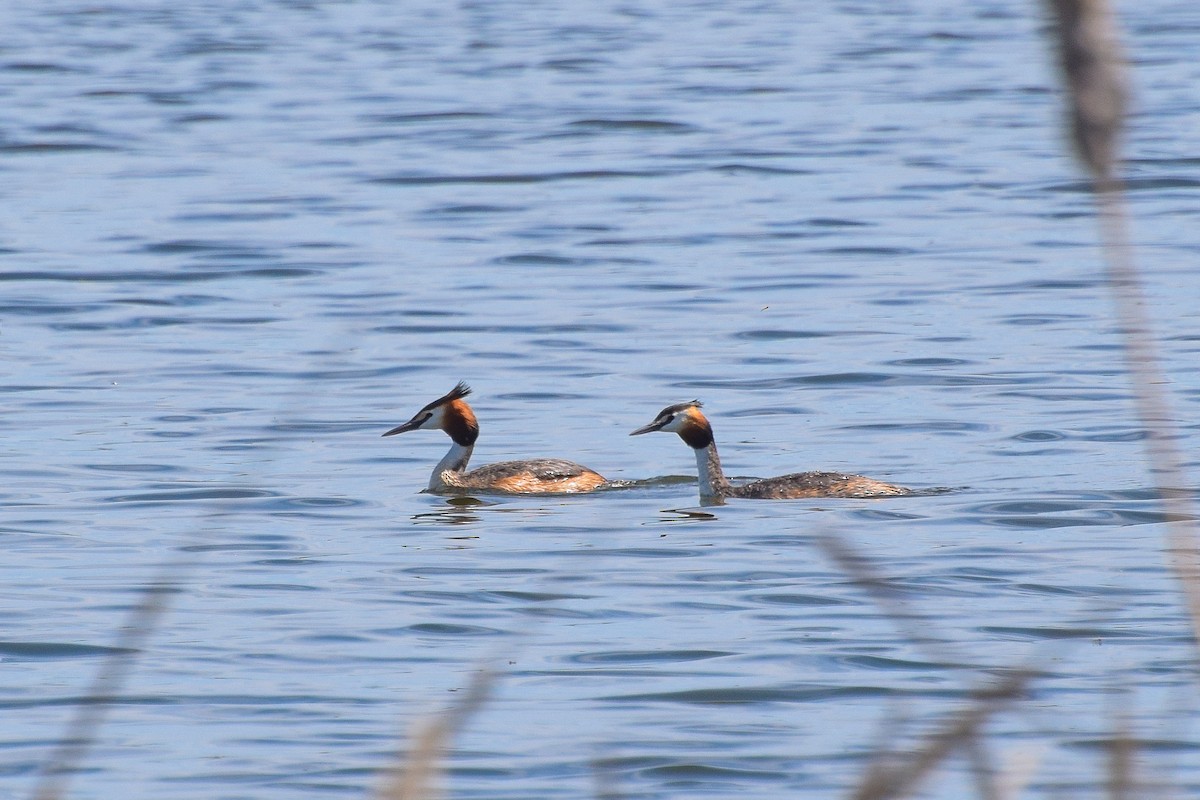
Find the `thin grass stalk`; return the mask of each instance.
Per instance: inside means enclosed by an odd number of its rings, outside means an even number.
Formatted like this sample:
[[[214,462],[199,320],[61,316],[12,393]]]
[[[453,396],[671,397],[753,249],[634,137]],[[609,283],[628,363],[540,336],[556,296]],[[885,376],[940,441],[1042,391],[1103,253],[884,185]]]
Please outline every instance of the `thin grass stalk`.
[[[42,764],[31,796],[32,800],[61,800],[66,796],[72,777],[80,768],[94,746],[109,710],[117,701],[148,639],[155,631],[185,579],[187,571],[195,564],[191,561],[176,561],[163,567],[158,578],[147,584],[118,634],[109,655],[104,659],[91,684],[74,706],[74,710],[55,748]]]
[[[375,800],[434,800],[442,796],[440,784],[443,771],[442,763],[453,739],[469,718],[487,701],[495,674],[489,670],[479,670],[472,677],[460,702],[420,723],[411,738],[413,744],[403,762],[391,771],[376,793]]]
[[[981,800],[1000,800],[1000,790],[995,781],[996,773],[991,763],[990,751],[984,746],[984,741],[982,737],[975,736],[967,739],[963,744],[971,771],[974,778],[976,791]]]
[[[855,800],[879,800],[905,796],[916,789],[941,762],[956,752],[963,751],[975,782],[977,795],[984,800],[1000,800],[1004,795],[980,729],[991,715],[1020,696],[1025,686],[1038,673],[1031,667],[1017,667],[1005,671],[1005,678],[994,688],[973,692],[966,708],[955,717],[956,722],[941,733],[933,736],[914,755],[901,757],[894,747],[884,746],[875,748],[876,755],[855,795]],[[872,599],[910,641],[925,648],[928,657],[946,663],[953,663],[944,642],[926,633],[932,626],[920,615],[897,601],[888,581],[874,571],[871,561],[838,537],[821,535],[817,541],[825,554],[870,595]],[[899,738],[893,733],[888,740]]]
[[[1167,515],[1167,559],[1179,582],[1190,619],[1194,644],[1200,643],[1200,564],[1193,505],[1188,495],[1183,455],[1176,443],[1179,427],[1167,395],[1167,384],[1146,308],[1145,289],[1132,255],[1126,197],[1119,175],[1119,147],[1125,121],[1128,90],[1125,65],[1112,12],[1105,0],[1047,0],[1055,21],[1060,62],[1068,94],[1072,140],[1077,156],[1089,174],[1096,203],[1108,285],[1123,338],[1123,354],[1132,385],[1136,413],[1147,434],[1145,448],[1151,479]]]
[[[1113,725],[1113,735],[1109,745],[1108,797],[1112,800],[1135,800],[1135,766],[1136,744],[1130,729],[1126,715],[1120,714]]]
[[[902,635],[932,661],[955,664],[962,663],[961,659],[952,652],[946,641],[930,634],[933,628],[925,617],[897,599],[895,587],[884,577],[876,573],[870,560],[839,537],[831,535],[819,535],[815,541],[826,557],[835,563],[842,572],[861,588],[893,623]]]
[[[614,764],[598,755],[591,760],[591,770],[593,778],[593,792],[594,800],[624,800],[624,796],[619,789]]]
[[[1041,763],[1042,750],[1024,749],[1009,755],[999,774],[997,783],[998,795],[999,800],[1017,800],[1029,784]]]
[[[1026,686],[1036,673],[1030,670],[1012,670],[995,685],[975,693],[967,707],[929,737],[904,764],[894,766],[890,763],[877,762],[869,768],[860,785],[851,796],[855,800],[890,800],[909,796],[950,756],[960,749],[982,741],[982,727],[994,714],[1009,704],[1024,696]],[[986,797],[997,797],[997,793],[987,780]]]
[[[201,565],[195,552],[185,548],[182,554],[164,564],[155,579],[146,584],[136,604],[129,610],[126,621],[119,629],[111,654],[102,660],[87,690],[73,705],[73,712],[53,750],[41,764],[30,799],[35,800],[63,800],[67,794],[72,776],[78,772],[94,747],[111,708],[117,701],[151,637],[161,625],[174,597],[181,594],[191,573]],[[199,518],[194,532],[197,536],[204,528]],[[217,509],[227,509],[227,503],[218,503]]]
[[[1191,623],[1194,643],[1200,642],[1200,552],[1197,548],[1195,511],[1187,489],[1189,485],[1184,468],[1184,456],[1177,443],[1179,427],[1167,395],[1168,382],[1163,372],[1147,314],[1144,289],[1131,253],[1128,231],[1128,215],[1123,191],[1115,181],[1097,189],[1104,252],[1108,269],[1108,281],[1124,337],[1124,358],[1133,384],[1136,412],[1148,433],[1145,443],[1145,452],[1150,468],[1151,479],[1167,517],[1168,559],[1181,587]]]

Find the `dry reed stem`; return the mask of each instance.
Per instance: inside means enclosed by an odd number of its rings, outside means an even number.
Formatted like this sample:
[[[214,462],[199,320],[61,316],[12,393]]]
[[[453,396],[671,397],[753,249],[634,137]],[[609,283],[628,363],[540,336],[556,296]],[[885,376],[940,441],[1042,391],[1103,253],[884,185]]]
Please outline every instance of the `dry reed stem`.
[[[597,755],[591,762],[594,790],[594,800],[624,800],[624,795],[620,792],[613,765]]]
[[[997,787],[997,794],[998,800],[1016,800],[1029,784],[1041,763],[1042,749],[1019,749],[1009,756],[998,776]]]
[[[93,747],[110,708],[115,703],[147,641],[168,609],[171,597],[178,592],[190,564],[181,560],[163,567],[159,577],[144,588],[138,602],[130,611],[127,621],[120,629],[109,655],[105,657],[90,686],[74,706],[74,710],[57,745],[40,769],[31,798],[35,800],[60,800],[66,796],[73,774],[77,772]]]
[[[995,712],[1024,696],[1026,686],[1035,674],[1032,670],[1018,669],[1009,671],[996,685],[974,692],[968,707],[953,717],[947,724],[927,738],[923,746],[919,747],[904,764],[898,765],[877,761],[869,767],[863,781],[851,796],[855,800],[886,800],[908,796],[948,757],[961,748],[982,742],[981,729]],[[981,797],[999,797],[989,780],[982,784]]]
[[[1005,677],[996,688],[973,692],[966,709],[955,718],[957,722],[941,733],[930,738],[927,744],[910,757],[900,759],[893,749],[876,748],[877,755],[854,796],[857,800],[877,800],[903,796],[914,790],[946,757],[961,749],[969,764],[978,796],[984,800],[999,800],[1004,796],[997,782],[985,742],[978,729],[995,711],[1021,695],[1026,684],[1037,673],[1032,668],[1023,667],[1004,670]],[[932,628],[928,620],[895,599],[888,581],[875,572],[869,559],[838,538],[827,535],[818,537],[817,542],[827,556],[858,584],[896,625],[909,641],[923,647],[931,660],[954,664],[944,641],[923,632]]]
[[[376,800],[433,800],[442,796],[439,784],[442,773],[442,760],[453,738],[469,717],[486,702],[494,676],[490,670],[480,670],[473,675],[461,700],[450,708],[420,723],[411,738],[413,744],[404,763],[392,770],[376,793]]]
[[[1108,286],[1113,298],[1118,324],[1124,335],[1123,353],[1131,381],[1136,413],[1147,432],[1145,450],[1152,479],[1168,519],[1168,560],[1180,583],[1191,622],[1194,643],[1200,642],[1200,562],[1191,499],[1187,496],[1183,454],[1174,442],[1180,427],[1168,401],[1165,377],[1146,310],[1145,291],[1131,253],[1128,215],[1122,182],[1119,177],[1119,143],[1123,129],[1127,97],[1125,65],[1111,11],[1104,0],[1047,0],[1055,16],[1060,59],[1069,98],[1072,136],[1077,155],[1089,173],[1096,198]]]
[[[976,791],[982,800],[999,800],[1000,795],[993,779],[995,772],[991,764],[991,759],[989,751],[984,745],[984,739],[979,735],[969,737],[962,743],[970,767],[971,773],[975,780]]]
[[[1118,152],[1127,102],[1124,61],[1119,45],[1113,16],[1105,0],[1047,0],[1056,20],[1055,31],[1058,37],[1060,62],[1070,100],[1070,114],[1073,143],[1080,158],[1097,179],[1106,181],[1114,179],[1119,159]]]
[[[1132,255],[1127,204],[1120,171],[1119,142],[1123,132],[1127,98],[1125,66],[1112,13],[1105,0],[1047,0],[1056,16],[1060,61],[1068,91],[1073,142],[1077,156],[1089,173],[1096,202],[1108,285],[1123,338],[1123,355],[1132,385],[1136,413],[1147,432],[1145,451],[1153,484],[1167,515],[1167,558],[1179,582],[1192,628],[1193,647],[1200,643],[1200,561],[1192,503],[1188,494],[1183,454],[1176,443],[1179,426],[1166,392],[1169,384],[1163,371],[1146,306],[1145,290]],[[1123,716],[1116,722],[1109,750],[1108,796],[1114,800],[1136,797],[1135,743]]]
[[[876,573],[870,560],[839,538],[831,535],[821,535],[816,538],[817,545],[830,560],[844,573],[870,596],[872,600],[894,623],[902,635],[919,648],[928,659],[941,663],[961,664],[963,660],[953,654],[945,640],[934,637],[930,632],[934,629],[926,618],[906,604],[897,599],[895,589],[889,581]]]
[[[1120,715],[1114,725],[1114,733],[1109,745],[1108,797],[1112,800],[1134,800],[1135,772],[1134,768],[1136,749],[1134,740],[1129,730],[1127,717]]]
[[[1123,192],[1113,181],[1106,186],[1098,186],[1097,193],[1109,284],[1116,308],[1118,321],[1124,333],[1124,357],[1130,374],[1137,413],[1148,434],[1145,445],[1151,479],[1166,513],[1168,536],[1167,558],[1179,581],[1191,622],[1194,644],[1200,641],[1200,553],[1198,549],[1193,503],[1186,489],[1189,485],[1184,468],[1184,456],[1177,443],[1179,427],[1167,395],[1168,381],[1163,373],[1146,310],[1144,291],[1130,253],[1128,219]]]

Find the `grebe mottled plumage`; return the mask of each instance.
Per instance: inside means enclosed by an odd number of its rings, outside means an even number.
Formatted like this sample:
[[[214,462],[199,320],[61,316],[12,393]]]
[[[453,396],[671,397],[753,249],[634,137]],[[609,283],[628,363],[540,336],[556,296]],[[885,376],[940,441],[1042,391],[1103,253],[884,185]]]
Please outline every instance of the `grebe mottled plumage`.
[[[657,431],[674,432],[696,453],[701,501],[719,502],[727,497],[762,499],[789,499],[827,497],[868,498],[911,494],[911,490],[859,475],[828,472],[804,472],[757,480],[741,485],[734,485],[726,478],[722,470],[710,423],[701,411],[699,400],[670,406],[662,410],[652,422],[632,432],[631,436]]]
[[[606,482],[605,478],[587,467],[563,459],[538,459],[501,462],[484,466],[468,472],[467,466],[480,431],[474,413],[464,399],[472,390],[461,381],[449,393],[425,406],[407,422],[381,435],[389,436],[420,429],[441,429],[453,440],[450,449],[434,468],[427,489],[431,492],[452,493],[458,490],[481,489],[499,492],[525,494],[550,494],[591,492]]]

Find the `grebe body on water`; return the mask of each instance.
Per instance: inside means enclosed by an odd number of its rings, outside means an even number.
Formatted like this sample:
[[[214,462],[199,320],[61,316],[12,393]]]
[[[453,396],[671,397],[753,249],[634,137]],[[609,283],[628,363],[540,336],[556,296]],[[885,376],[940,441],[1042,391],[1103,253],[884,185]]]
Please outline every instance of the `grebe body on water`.
[[[461,381],[449,393],[425,406],[407,422],[381,435],[389,436],[421,429],[441,429],[453,440],[450,449],[434,468],[427,488],[429,492],[451,493],[461,490],[480,489],[498,492],[521,494],[549,494],[590,492],[604,484],[605,478],[587,467],[563,459],[538,459],[501,462],[466,471],[479,433],[479,427],[474,413],[464,399],[472,390]]]
[[[830,497],[863,498],[908,495],[911,490],[859,475],[828,472],[804,472],[757,480],[741,485],[734,485],[725,476],[722,470],[710,423],[701,411],[700,401],[692,401],[667,407],[650,423],[632,432],[631,436],[657,431],[674,432],[695,452],[699,477],[700,500],[718,504],[728,497],[763,499],[788,499]]]

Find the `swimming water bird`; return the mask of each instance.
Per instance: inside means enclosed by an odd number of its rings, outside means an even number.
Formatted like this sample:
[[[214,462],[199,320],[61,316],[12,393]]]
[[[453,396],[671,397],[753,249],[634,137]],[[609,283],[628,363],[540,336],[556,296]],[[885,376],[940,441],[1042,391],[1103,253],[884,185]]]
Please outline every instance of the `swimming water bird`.
[[[699,400],[668,406],[650,423],[632,432],[631,436],[657,431],[674,432],[695,452],[699,476],[699,489],[702,502],[719,503],[726,497],[765,499],[785,499],[827,497],[867,498],[910,494],[911,490],[858,475],[827,472],[804,472],[757,480],[741,485],[731,484],[722,471],[710,423],[701,411]]]
[[[420,429],[441,429],[453,440],[450,449],[433,470],[428,487],[429,492],[452,492],[463,489],[482,489],[499,492],[527,494],[547,494],[591,492],[606,482],[605,478],[594,471],[571,461],[556,459],[540,459],[498,462],[467,472],[467,466],[480,430],[475,415],[464,399],[472,390],[461,381],[449,393],[425,406],[409,421],[384,433],[385,437]]]

